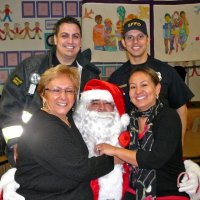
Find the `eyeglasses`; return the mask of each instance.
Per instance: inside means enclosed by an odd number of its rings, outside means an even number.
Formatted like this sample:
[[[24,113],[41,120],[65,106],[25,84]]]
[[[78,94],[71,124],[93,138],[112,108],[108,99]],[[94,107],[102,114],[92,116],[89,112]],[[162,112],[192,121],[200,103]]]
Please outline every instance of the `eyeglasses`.
[[[125,37],[124,37],[126,41],[133,41],[137,40],[138,41],[142,41],[145,37],[145,35],[143,34],[139,34],[135,36],[131,35],[125,35]]]
[[[91,110],[96,111],[100,109],[106,110],[110,112],[112,112],[114,109],[114,104],[111,102],[106,101],[102,100],[93,100],[88,104],[88,108],[91,112]]]
[[[53,95],[58,96],[62,94],[63,91],[66,95],[74,95],[76,93],[74,89],[70,88],[64,88],[66,89],[58,88],[52,88],[54,89],[45,88],[45,91],[48,91],[52,93]]]

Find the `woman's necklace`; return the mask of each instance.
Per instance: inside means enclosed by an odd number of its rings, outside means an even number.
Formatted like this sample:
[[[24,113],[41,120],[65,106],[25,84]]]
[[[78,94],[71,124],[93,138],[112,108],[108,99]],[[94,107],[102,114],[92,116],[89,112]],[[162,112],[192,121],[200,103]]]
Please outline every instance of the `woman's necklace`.
[[[69,121],[68,122],[68,117],[67,116],[64,118],[60,118],[62,121],[66,123],[69,127],[70,129],[71,127],[71,125]]]

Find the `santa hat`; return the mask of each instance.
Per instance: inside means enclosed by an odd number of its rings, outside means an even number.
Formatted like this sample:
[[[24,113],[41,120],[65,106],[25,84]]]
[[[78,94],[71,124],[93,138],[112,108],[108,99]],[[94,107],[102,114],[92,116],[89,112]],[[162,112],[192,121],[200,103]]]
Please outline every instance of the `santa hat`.
[[[130,121],[129,115],[125,113],[125,106],[123,94],[122,90],[117,86],[113,84],[102,80],[95,79],[88,81],[84,88],[84,92],[81,95],[81,101],[85,102],[86,103],[90,102],[92,100],[105,100],[109,102],[113,102],[115,105],[121,119],[122,125],[126,128]]]

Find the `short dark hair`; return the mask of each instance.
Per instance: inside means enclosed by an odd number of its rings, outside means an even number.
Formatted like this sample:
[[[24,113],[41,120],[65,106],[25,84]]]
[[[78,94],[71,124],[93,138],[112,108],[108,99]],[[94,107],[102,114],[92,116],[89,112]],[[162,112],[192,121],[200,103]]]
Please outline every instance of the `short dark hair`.
[[[157,72],[153,69],[149,67],[143,66],[136,66],[138,67],[134,67],[130,74],[129,79],[128,79],[129,81],[131,77],[134,73],[138,72],[142,72],[150,76],[151,79],[154,84],[156,85],[161,82],[160,81],[160,80]]]
[[[80,30],[80,34],[82,30],[81,31],[81,26],[79,21],[75,18],[70,16],[65,16],[67,17],[62,18],[59,20],[57,22],[55,26],[55,30],[54,34],[57,35],[59,31],[60,26],[64,23],[72,24],[76,24],[79,28]]]
[[[170,14],[168,13],[167,12],[164,16],[164,17],[168,17],[171,18]]]

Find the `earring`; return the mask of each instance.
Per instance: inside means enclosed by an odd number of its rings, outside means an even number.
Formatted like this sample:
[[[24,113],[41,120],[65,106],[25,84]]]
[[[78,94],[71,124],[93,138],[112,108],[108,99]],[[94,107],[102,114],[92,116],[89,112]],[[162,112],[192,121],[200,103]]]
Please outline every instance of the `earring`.
[[[156,99],[160,98],[159,97],[158,93],[157,95],[156,93]]]
[[[49,110],[45,99],[44,98],[42,103],[43,105],[42,106],[42,110],[48,111]]]
[[[43,99],[42,108],[43,109],[45,109],[46,105],[46,101],[44,100]]]

